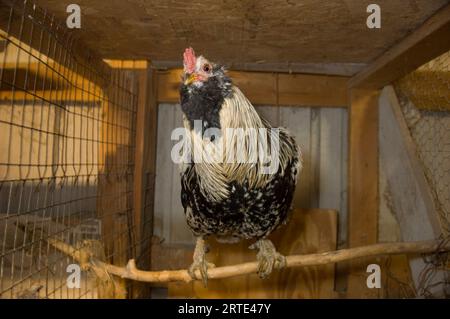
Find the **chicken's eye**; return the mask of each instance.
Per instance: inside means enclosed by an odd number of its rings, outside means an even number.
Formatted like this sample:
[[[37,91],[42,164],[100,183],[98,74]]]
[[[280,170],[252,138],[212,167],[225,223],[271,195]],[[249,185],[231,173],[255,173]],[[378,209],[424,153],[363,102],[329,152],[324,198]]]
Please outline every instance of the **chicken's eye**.
[[[208,64],[204,64],[202,67],[203,71],[206,72],[210,72],[211,70],[211,66]]]

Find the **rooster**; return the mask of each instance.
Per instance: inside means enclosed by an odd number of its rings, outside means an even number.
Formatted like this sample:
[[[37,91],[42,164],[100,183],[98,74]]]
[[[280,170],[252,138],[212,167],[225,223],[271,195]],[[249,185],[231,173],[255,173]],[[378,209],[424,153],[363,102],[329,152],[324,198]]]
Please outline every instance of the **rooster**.
[[[192,149],[206,149],[223,152],[222,161],[194,161],[192,155],[181,166],[181,199],[188,225],[197,240],[192,263],[188,270],[192,277],[207,283],[207,269],[215,266],[207,262],[205,256],[207,249],[205,242],[205,237],[214,236],[219,242],[236,242],[242,239],[248,239],[256,241],[248,248],[257,249],[258,273],[261,278],[265,278],[275,269],[283,268],[286,264],[286,258],[278,252],[267,236],[279,226],[286,222],[290,208],[298,175],[302,167],[300,150],[294,139],[285,129],[279,128],[275,129],[264,119],[259,116],[252,105],[227,74],[223,66],[211,62],[202,56],[196,56],[192,48],[187,48],[184,53],[184,70],[180,87],[180,99],[185,130],[192,138]],[[228,129],[258,129],[256,147],[252,143],[255,134],[246,134],[241,138]],[[276,169],[268,173],[262,170],[264,165],[278,164]],[[230,154],[238,154],[243,160],[230,160]],[[214,128],[217,134],[206,134]],[[202,278],[195,278],[198,270]],[[261,145],[271,145],[265,148]]]

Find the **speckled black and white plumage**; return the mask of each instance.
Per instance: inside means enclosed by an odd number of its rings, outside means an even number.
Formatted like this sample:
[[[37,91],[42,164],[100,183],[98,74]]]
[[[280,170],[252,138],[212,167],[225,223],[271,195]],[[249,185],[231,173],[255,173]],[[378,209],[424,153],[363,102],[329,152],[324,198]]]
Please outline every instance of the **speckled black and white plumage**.
[[[228,185],[229,191],[229,197],[216,202],[207,199],[200,190],[199,183],[202,177],[197,175],[193,167],[194,163],[188,167],[182,175],[182,204],[184,208],[188,225],[196,236],[215,235],[219,241],[223,240],[231,242],[235,239],[257,239],[264,238],[285,221],[290,207],[295,187],[296,166],[293,162],[289,162],[283,174],[280,169],[266,185],[256,188],[250,188],[245,184],[241,184],[235,181],[230,181]]]
[[[194,234],[201,237],[210,235],[214,235],[218,240],[233,241],[240,239],[259,239],[264,238],[280,225],[286,221],[293,197],[298,174],[301,168],[301,158],[300,151],[294,140],[283,128],[280,132],[280,145],[283,149],[283,158],[276,173],[256,181],[250,179],[259,179],[253,174],[247,178],[245,169],[238,177],[231,174],[219,173],[221,184],[208,183],[204,181],[210,178],[204,174],[205,170],[196,169],[197,163],[184,164],[181,176],[181,199],[185,212],[187,223]],[[200,83],[188,84],[182,83],[180,89],[181,107],[183,111],[186,129],[193,130],[193,124],[195,120],[201,120],[206,123],[205,128],[214,127],[224,130],[223,123],[234,123],[233,118],[238,124],[241,118],[259,117],[247,100],[246,108],[224,109],[226,99],[231,100],[235,98],[234,94],[243,94],[235,88],[222,67],[216,65],[212,65],[211,75]],[[258,118],[253,121],[266,128],[272,128],[265,120]],[[251,112],[251,114],[229,114],[236,112]],[[189,72],[185,72],[184,81],[190,76]],[[213,196],[220,189],[222,196]],[[229,117],[233,119],[229,121],[220,117]],[[215,174],[212,169],[208,167],[210,173]],[[246,100],[242,95],[238,97]]]

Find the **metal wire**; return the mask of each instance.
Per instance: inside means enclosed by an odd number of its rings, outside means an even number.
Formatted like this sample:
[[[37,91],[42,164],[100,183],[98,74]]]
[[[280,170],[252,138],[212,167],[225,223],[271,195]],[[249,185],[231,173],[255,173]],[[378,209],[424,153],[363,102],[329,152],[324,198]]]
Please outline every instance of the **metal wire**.
[[[397,93],[402,107],[402,111],[416,147],[418,156],[422,164],[423,169],[434,200],[435,207],[438,214],[443,238],[448,240],[450,236],[450,51],[423,65],[394,84]],[[446,282],[441,283],[443,287],[450,287],[450,271],[446,268]],[[429,268],[424,276],[424,283],[432,282],[426,275],[435,274],[435,270]],[[419,293],[427,296],[428,288],[425,283]],[[448,254],[446,257],[448,263]]]
[[[95,277],[83,272],[80,290],[67,287],[67,266],[76,262],[70,257],[62,254],[48,242],[48,238],[59,239],[81,250],[84,239],[98,239],[104,244],[107,261],[120,265],[130,258],[146,258],[136,255],[135,227],[132,202],[137,96],[137,80],[130,72],[107,68],[88,49],[78,50],[82,45],[68,28],[45,10],[28,1],[2,1],[0,5],[0,243],[0,298],[30,297],[49,298],[92,298],[97,296]]]

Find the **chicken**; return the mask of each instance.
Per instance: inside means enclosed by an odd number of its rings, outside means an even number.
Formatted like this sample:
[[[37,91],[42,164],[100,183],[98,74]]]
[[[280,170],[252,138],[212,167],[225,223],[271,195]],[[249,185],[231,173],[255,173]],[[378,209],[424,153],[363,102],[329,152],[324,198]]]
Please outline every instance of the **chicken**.
[[[213,236],[219,241],[236,242],[242,239],[250,239],[256,241],[248,248],[257,249],[258,273],[261,278],[267,277],[274,268],[285,267],[286,258],[277,252],[273,244],[267,237],[270,233],[287,220],[298,175],[302,167],[300,150],[292,136],[284,128],[274,128],[264,119],[259,116],[253,106],[227,75],[223,66],[211,62],[202,56],[196,57],[192,47],[184,51],[184,69],[180,91],[180,99],[185,129],[191,138],[192,147],[185,147],[190,150],[186,161],[181,164],[181,199],[188,225],[197,239],[192,265],[188,271],[194,279],[198,269],[206,286],[208,268],[214,266],[206,261],[205,255],[207,250],[204,239],[209,236]],[[196,152],[200,152],[201,156],[196,156]]]

